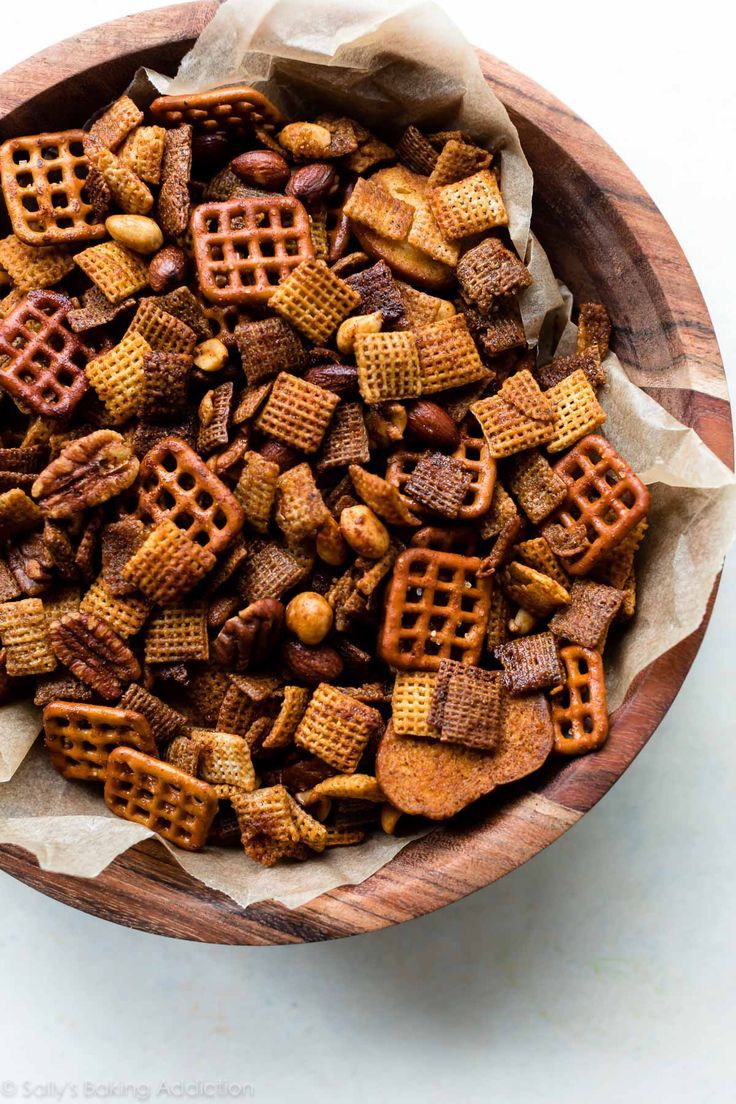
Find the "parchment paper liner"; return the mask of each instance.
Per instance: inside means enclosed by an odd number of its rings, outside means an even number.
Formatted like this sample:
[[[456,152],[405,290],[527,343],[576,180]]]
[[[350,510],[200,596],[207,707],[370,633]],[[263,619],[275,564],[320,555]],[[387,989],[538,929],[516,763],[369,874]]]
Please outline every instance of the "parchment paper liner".
[[[153,73],[138,73],[131,89],[139,103],[161,90],[198,91],[237,81],[259,86],[296,118],[325,106],[357,116],[368,125],[415,123],[429,127],[459,126],[501,153],[504,199],[510,215],[510,236],[536,278],[520,304],[528,338],[547,352],[574,348],[575,328],[570,321],[571,295],[555,281],[542,246],[530,233],[532,176],[507,113],[485,83],[472,49],[440,9],[431,4],[394,3],[388,16],[384,4],[293,3],[288,0],[228,0],[210,23],[172,81]],[[736,480],[700,439],[630,381],[612,353],[605,361],[610,381],[600,398],[609,416],[604,431],[652,489],[651,526],[638,563],[638,606],[635,624],[606,655],[610,709],[619,705],[636,674],[698,627],[736,524]],[[35,854],[42,869],[85,877],[96,877],[117,855],[152,834],[107,812],[97,788],[62,783],[36,740],[39,712],[24,702],[1,709],[0,781],[13,780],[0,788],[0,841],[21,846]],[[362,882],[415,838],[377,835],[361,847],[333,850],[316,861],[264,870],[237,850],[213,849],[197,855],[166,847],[189,874],[244,905],[273,898],[292,908],[342,884]]]

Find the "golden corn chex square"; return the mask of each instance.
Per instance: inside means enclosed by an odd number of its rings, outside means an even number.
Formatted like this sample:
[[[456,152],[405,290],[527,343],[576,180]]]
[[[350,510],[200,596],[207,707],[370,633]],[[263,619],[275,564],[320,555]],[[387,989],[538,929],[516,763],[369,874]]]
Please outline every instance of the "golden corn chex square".
[[[214,784],[233,786],[239,790],[251,791],[256,789],[257,781],[248,744],[241,735],[197,728],[191,728],[191,739],[198,743],[200,749],[197,767],[198,776],[205,781]]]
[[[303,716],[309,701],[309,690],[303,687],[288,685],[284,687],[282,705],[274,721],[273,726],[263,743],[264,749],[288,746],[292,742],[294,734]]]
[[[233,493],[245,512],[247,524],[260,533],[266,533],[272,512],[280,470],[278,464],[270,461],[256,452],[248,451],[245,455],[241,474]]]
[[[501,583],[508,596],[522,608],[538,617],[546,617],[560,607],[570,603],[570,594],[564,586],[551,577],[542,573],[526,564],[518,562],[511,562],[501,571],[500,578]]]
[[[554,405],[555,413],[554,434],[546,443],[547,450],[551,453],[561,452],[569,447],[604,423],[606,419],[606,413],[600,405],[584,371],[578,369],[544,393]]]
[[[413,212],[410,204],[396,198],[379,185],[359,176],[351,194],[343,209],[343,213],[354,221],[366,226],[382,237],[398,241],[406,239],[412,224]]]
[[[141,302],[127,330],[128,334],[137,333],[145,339],[153,351],[184,354],[188,355],[193,353],[197,340],[195,332],[185,323],[160,308],[154,299],[148,298]]]
[[[10,301],[13,294],[49,287],[59,282],[73,270],[75,258],[61,247],[28,245],[12,234],[0,241],[0,264],[7,272],[15,286],[6,300]],[[10,309],[15,308],[17,301],[7,302]]]
[[[145,358],[151,351],[149,344],[139,333],[126,333],[118,344],[107,352],[89,362],[85,370],[90,383],[104,403],[111,420],[116,425],[123,424],[137,412],[144,394],[144,370]]]
[[[16,677],[47,673],[54,670],[57,664],[56,658],[51,649],[47,635],[47,623],[44,613],[44,602],[39,598],[28,598],[17,601],[9,602],[0,605],[0,639],[6,654],[6,671],[9,676]]]
[[[470,409],[477,419],[483,431],[492,458],[502,458],[551,440],[555,433],[554,408],[546,395],[541,392],[529,371],[525,369],[506,380],[499,393],[474,403]]]
[[[111,303],[118,303],[142,290],[148,284],[148,274],[147,267],[143,259],[125,247],[114,241],[107,241],[88,248],[74,256],[73,260],[102,292]],[[4,263],[0,251],[0,262]]]
[[[359,335],[355,343],[355,354],[360,392],[364,402],[372,404],[389,400],[416,397],[421,394],[421,372],[416,339],[412,332],[402,331]]]
[[[277,378],[265,405],[257,419],[257,426],[264,433],[307,453],[315,452],[319,448],[335,409],[340,396],[283,371]]]
[[[457,265],[459,254],[459,247],[453,242],[448,241],[443,235],[433,212],[426,199],[420,198],[414,207],[412,224],[407,239],[408,244],[420,249],[435,260],[452,267]]]
[[[397,735],[411,735],[427,737],[438,736],[437,729],[428,720],[437,677],[436,673],[431,671],[410,671],[397,673],[392,694],[392,717],[394,730]]]
[[[147,663],[162,664],[209,659],[209,645],[206,620],[206,606],[201,601],[187,604],[177,604],[154,612],[147,628],[145,639],[145,659]]]
[[[159,184],[161,179],[161,168],[164,149],[165,129],[158,126],[143,126],[135,129],[126,139],[119,151],[119,156],[122,162],[126,165],[139,177],[148,183]]]
[[[458,182],[427,190],[427,197],[442,232],[450,240],[461,239],[508,223],[508,216],[494,173],[485,169]]]
[[[445,143],[429,176],[428,184],[430,188],[434,188],[457,182],[489,167],[491,163],[491,154],[483,148],[455,139],[450,139]]]
[[[89,129],[89,133],[99,140],[107,148],[114,150],[122,144],[128,134],[143,121],[144,116],[142,112],[130,97],[123,95],[111,104]]]
[[[329,684],[321,683],[315,691],[294,736],[294,742],[343,772],[348,773],[354,772],[371,737],[379,734],[382,728],[382,718],[378,711],[355,700]]]
[[[277,286],[269,300],[269,306],[291,323],[317,345],[325,343],[340,324],[360,304],[360,295],[329,269],[323,260],[305,260],[299,265]]]
[[[122,577],[137,587],[150,601],[162,606],[168,606],[180,601],[215,565],[217,559],[210,549],[205,548],[193,541],[171,520],[167,518],[160,522],[152,531],[141,546],[130,558],[122,569]]]
[[[109,590],[101,576],[92,585],[82,599],[79,608],[82,612],[94,614],[109,625],[120,636],[124,638],[134,635],[140,631],[148,617],[149,607],[147,602],[132,596],[115,596]]]
[[[452,317],[422,327],[415,331],[415,336],[420,368],[421,392],[427,394],[462,386],[483,379],[492,379],[492,372],[482,363],[474,341],[468,329],[465,315],[457,314]]]

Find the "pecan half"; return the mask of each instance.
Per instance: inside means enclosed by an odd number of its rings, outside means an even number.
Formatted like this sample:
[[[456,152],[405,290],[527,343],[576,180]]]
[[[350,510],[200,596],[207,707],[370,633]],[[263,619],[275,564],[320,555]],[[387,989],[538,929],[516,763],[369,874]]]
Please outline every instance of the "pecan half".
[[[278,641],[283,622],[284,608],[280,601],[270,598],[265,598],[254,602],[226,621],[212,646],[212,656],[219,665],[241,671],[246,670],[254,658],[260,660],[268,658]]]
[[[42,510],[49,518],[69,517],[88,507],[103,503],[128,488],[134,481],[138,472],[139,462],[120,434],[112,430],[102,429],[68,443],[56,459],[42,471],[32,486],[32,496],[37,499]]]
[[[108,625],[95,615],[82,613],[70,613],[51,623],[48,634],[52,649],[57,658],[81,681],[92,687],[104,700],[117,700],[130,682],[137,681],[141,674],[140,666],[135,656],[123,641]]]

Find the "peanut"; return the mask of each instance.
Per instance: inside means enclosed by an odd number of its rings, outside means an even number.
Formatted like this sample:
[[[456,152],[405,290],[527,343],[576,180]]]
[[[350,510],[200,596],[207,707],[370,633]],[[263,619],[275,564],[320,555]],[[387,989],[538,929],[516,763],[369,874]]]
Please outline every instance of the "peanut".
[[[390,537],[387,529],[376,515],[368,506],[361,505],[344,508],[340,517],[340,531],[349,545],[357,554],[370,559],[379,559],[388,552]]]
[[[347,558],[347,546],[339,526],[331,514],[316,534],[315,549],[320,559],[331,566],[341,566]]]
[[[326,599],[316,592],[304,591],[293,598],[286,607],[286,626],[303,643],[309,645],[315,645],[320,643],[331,629],[333,621],[333,611]]]
[[[157,223],[152,219],[143,215],[129,214],[117,214],[106,218],[105,225],[107,231],[114,240],[138,253],[146,255],[153,254],[163,246],[163,234]]]
[[[344,354],[353,353],[356,338],[360,335],[380,332],[382,327],[382,314],[380,310],[371,314],[352,316],[345,320],[338,329],[336,340],[339,351]]]
[[[226,346],[218,338],[211,338],[198,345],[194,351],[194,365],[202,371],[209,373],[213,373],[222,369],[227,362],[229,353]]]
[[[281,146],[300,160],[318,160],[327,154],[331,145],[332,139],[330,131],[320,125],[303,122],[293,122],[284,127],[277,137]]]

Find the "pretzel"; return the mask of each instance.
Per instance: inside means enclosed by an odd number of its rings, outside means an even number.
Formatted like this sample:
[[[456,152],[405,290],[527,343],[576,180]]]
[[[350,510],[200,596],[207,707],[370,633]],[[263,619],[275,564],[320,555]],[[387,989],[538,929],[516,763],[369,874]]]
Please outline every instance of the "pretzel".
[[[598,749],[606,741],[609,726],[603,665],[600,653],[577,645],[568,645],[560,650],[565,676],[561,690],[552,697],[552,721],[554,728],[554,751],[564,755],[582,754]]]
[[[504,669],[504,684],[512,694],[525,694],[531,691],[557,687],[562,683],[563,674],[555,640],[551,633],[545,632],[534,635],[525,636],[494,648],[494,655],[501,663]]]
[[[319,345],[328,339],[342,321],[360,304],[360,295],[330,270],[323,260],[303,260],[290,273],[286,275],[270,297],[269,306],[290,322],[313,342]]]
[[[139,256],[117,242],[107,241],[98,245],[90,247],[74,256],[74,262],[80,267],[111,303],[118,304],[143,289],[148,281],[147,267]]]
[[[557,636],[585,648],[602,651],[609,628],[623,601],[623,591],[589,580],[577,579],[573,582],[570,592],[570,602],[564,609],[558,610],[549,622],[549,628]]]
[[[344,773],[353,773],[369,740],[378,735],[383,726],[380,712],[359,702],[326,683],[320,683],[312,697],[294,735],[295,744],[309,751]]]
[[[434,724],[430,723],[430,712],[437,679],[436,673],[428,671],[401,671],[396,674],[391,700],[393,728],[397,735],[409,734],[419,737],[436,737],[440,734]]]
[[[562,503],[566,495],[566,485],[560,476],[555,473],[545,458],[536,450],[529,450],[512,458],[509,468],[509,489],[531,522],[538,524]]]
[[[207,203],[194,208],[191,223],[195,258],[200,286],[205,298],[216,304],[243,304],[264,302],[272,296],[277,286],[291,271],[314,255],[307,212],[297,200],[288,196],[270,195],[235,199],[220,203]]]
[[[605,412],[596,399],[595,393],[583,371],[578,369],[544,393],[554,405],[555,413],[554,435],[546,443],[547,450],[552,454],[568,448],[582,437],[599,427],[606,419]]]
[[[200,602],[172,605],[154,612],[150,620],[145,637],[145,662],[150,663],[174,663],[195,660],[206,660],[209,656],[209,644],[206,625],[206,612],[204,604]]]
[[[132,748],[118,747],[111,752],[107,764],[104,796],[106,804],[116,815],[144,826],[179,847],[188,850],[197,850],[204,846],[210,826],[218,807],[218,800],[213,787],[172,766]]]
[[[17,601],[6,602],[0,605],[0,636],[5,654],[5,670],[10,677],[20,677],[51,672],[56,668],[56,658],[51,649],[47,634],[47,624],[42,600],[38,598],[27,598]]]
[[[495,176],[487,168],[458,182],[427,190],[427,198],[443,234],[451,240],[464,238],[483,231],[508,224],[508,215]]]
[[[443,741],[475,748],[494,749],[500,739],[503,708],[501,672],[485,670],[479,667],[445,659],[440,663],[432,697],[428,721],[437,730],[437,738]]]
[[[555,466],[555,470],[567,484],[567,497],[552,520],[567,530],[583,525],[588,543],[582,551],[566,560],[566,571],[575,576],[586,574],[615,548],[639,522],[648,511],[650,496],[646,487],[608,441],[597,435],[590,435],[577,443]]]
[[[421,393],[428,394],[466,385],[484,379],[490,380],[492,375],[488,368],[482,363],[473,340],[468,330],[465,315],[459,314],[416,329],[414,334],[420,367]]]
[[[457,268],[457,277],[465,298],[485,314],[498,305],[498,301],[519,293],[532,283],[532,276],[522,261],[497,238],[489,237],[467,251],[459,262]]]
[[[287,373],[282,372],[277,378],[256,424],[261,431],[303,452],[312,453],[319,448],[335,409],[339,401],[339,396],[316,385]]]
[[[399,670],[437,670],[442,659],[456,659],[464,663],[477,663],[480,657],[490,609],[490,582],[477,576],[481,560],[422,548],[410,548],[396,559],[387,595],[385,617],[379,637],[379,653],[385,662]]]
[[[410,544],[414,547],[423,547],[465,556],[475,556],[477,552],[477,535],[472,528],[463,526],[446,527],[427,526],[413,533]]]
[[[55,419],[69,417],[89,386],[84,369],[90,353],[66,324],[72,304],[65,296],[47,289],[29,292],[0,324],[0,386],[24,406],[38,414]]]
[[[0,240],[0,264],[7,272],[15,286],[4,302],[3,316],[16,306],[22,292],[48,287],[57,283],[73,270],[75,258],[62,247],[52,246],[32,246],[22,242],[16,235],[12,234]]]
[[[88,363],[86,371],[87,377],[98,396],[104,403],[111,422],[115,425],[122,425],[137,411],[142,401],[144,385],[144,363],[151,349],[146,340],[137,332],[127,332],[117,345],[101,356],[95,358]]]
[[[65,245],[106,237],[106,227],[96,219],[85,184],[89,171],[89,162],[83,148],[84,133],[79,129],[10,139],[0,146],[0,176],[4,196],[13,231],[22,242],[32,246]]]
[[[473,403],[470,409],[477,419],[483,431],[492,457],[502,458],[551,440],[555,433],[555,420],[554,407],[539,389],[530,372],[525,369],[506,380],[498,394]]]
[[[188,122],[196,131],[208,134],[217,133],[226,133],[233,139],[251,138],[254,130],[261,129],[269,134],[284,124],[284,119],[277,107],[263,94],[248,86],[234,86],[196,94],[162,96],[151,102],[150,113],[164,127],[174,127]]]
[[[142,715],[123,708],[65,701],[53,701],[43,710],[43,724],[46,746],[49,750],[52,764],[64,777],[86,781],[105,781],[108,757],[114,748],[121,746],[131,747],[149,755],[156,755],[156,746],[147,720]]]
[[[244,519],[242,508],[230,491],[206,466],[191,448],[175,437],[167,437],[151,450],[140,463],[138,513],[144,521],[151,520],[155,525],[169,517],[195,543],[216,555],[226,547],[242,527]]]

